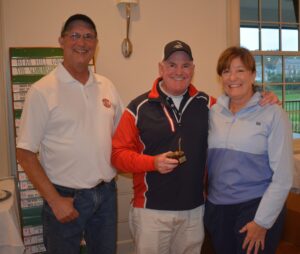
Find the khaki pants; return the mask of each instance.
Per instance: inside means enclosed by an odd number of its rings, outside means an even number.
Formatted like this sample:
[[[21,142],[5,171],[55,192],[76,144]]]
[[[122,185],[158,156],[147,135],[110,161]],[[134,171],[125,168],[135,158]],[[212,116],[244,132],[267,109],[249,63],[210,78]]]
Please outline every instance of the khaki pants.
[[[191,210],[181,211],[165,211],[132,207],[129,213],[129,224],[131,232],[132,233],[135,246],[135,254],[200,254],[201,248],[204,238],[204,228],[203,223],[204,205]]]

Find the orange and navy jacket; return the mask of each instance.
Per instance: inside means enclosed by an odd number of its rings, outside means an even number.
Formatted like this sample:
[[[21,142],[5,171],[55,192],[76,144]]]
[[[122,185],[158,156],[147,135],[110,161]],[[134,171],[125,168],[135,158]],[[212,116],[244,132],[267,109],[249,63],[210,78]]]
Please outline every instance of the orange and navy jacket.
[[[162,210],[187,210],[195,208],[204,203],[203,190],[203,181],[206,161],[207,149],[208,125],[208,116],[209,106],[216,101],[204,93],[198,91],[191,83],[183,98],[179,110],[177,110],[171,98],[160,91],[159,84],[161,77],[155,81],[151,91],[139,96],[132,101],[130,103],[124,112],[113,138],[112,159],[112,163],[120,172],[133,173],[133,185],[134,191],[133,206],[135,207]],[[165,152],[178,150],[178,142],[181,137],[181,148],[185,153],[186,161],[178,166],[170,173],[166,174],[162,174],[157,171],[154,166],[154,156]]]

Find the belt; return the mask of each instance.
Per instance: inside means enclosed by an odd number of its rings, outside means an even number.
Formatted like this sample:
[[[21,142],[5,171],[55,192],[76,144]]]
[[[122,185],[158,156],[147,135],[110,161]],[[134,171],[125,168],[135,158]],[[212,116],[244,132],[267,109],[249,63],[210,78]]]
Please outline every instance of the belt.
[[[108,182],[102,181],[95,186],[96,187],[91,188],[91,189],[95,188],[99,188],[107,184],[109,184],[113,182],[114,180],[113,178],[112,180]]]
[[[62,186],[56,184],[52,184],[57,188],[55,189],[59,189],[70,192],[71,193],[75,193],[75,191],[85,190],[83,189],[76,189],[68,187]],[[115,181],[113,178],[112,180],[108,182],[102,181],[95,186],[88,189],[102,188],[100,187],[103,187],[105,185],[110,184]]]

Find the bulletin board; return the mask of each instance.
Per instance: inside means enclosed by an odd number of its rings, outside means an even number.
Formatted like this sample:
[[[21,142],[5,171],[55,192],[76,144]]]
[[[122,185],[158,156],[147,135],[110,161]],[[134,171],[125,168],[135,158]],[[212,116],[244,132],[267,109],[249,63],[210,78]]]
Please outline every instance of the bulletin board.
[[[26,95],[31,85],[54,69],[63,59],[63,52],[61,48],[51,47],[28,47],[24,48],[10,48],[10,62],[12,93],[12,100],[14,119],[14,128],[15,138],[17,139],[19,131],[20,119]],[[17,179],[21,213],[20,213],[22,229],[22,233],[26,254],[37,253],[45,253],[45,248],[43,242],[41,219],[41,212],[43,201],[38,192],[33,186],[27,177],[21,166],[17,164]],[[94,68],[94,60],[93,59],[90,64]]]

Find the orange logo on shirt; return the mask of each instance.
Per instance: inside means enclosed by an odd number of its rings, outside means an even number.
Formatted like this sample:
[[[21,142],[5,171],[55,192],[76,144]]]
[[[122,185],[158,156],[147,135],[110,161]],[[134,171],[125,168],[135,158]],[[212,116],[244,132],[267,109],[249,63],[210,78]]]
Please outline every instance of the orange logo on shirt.
[[[103,100],[102,98],[103,105],[108,108],[112,107],[111,106],[111,103],[109,99],[104,98]]]

